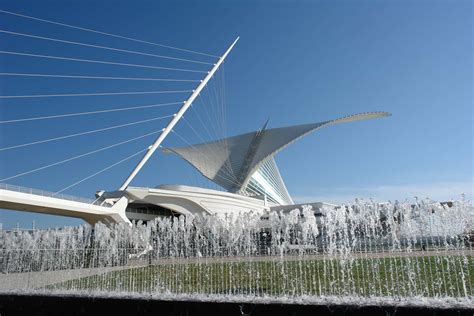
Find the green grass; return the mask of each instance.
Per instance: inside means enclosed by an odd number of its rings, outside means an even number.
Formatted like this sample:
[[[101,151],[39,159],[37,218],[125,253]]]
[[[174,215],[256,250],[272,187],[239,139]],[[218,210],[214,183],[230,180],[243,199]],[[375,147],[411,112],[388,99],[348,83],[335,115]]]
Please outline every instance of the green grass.
[[[226,294],[242,294],[280,296],[322,295],[391,296],[407,297],[416,295],[427,297],[439,296],[462,297],[474,293],[474,260],[472,256],[465,257],[457,256],[435,257],[406,257],[342,260],[327,260],[263,261],[220,262],[204,263],[172,263],[125,269],[73,280],[51,286],[55,289],[99,291],[120,291],[146,293]]]

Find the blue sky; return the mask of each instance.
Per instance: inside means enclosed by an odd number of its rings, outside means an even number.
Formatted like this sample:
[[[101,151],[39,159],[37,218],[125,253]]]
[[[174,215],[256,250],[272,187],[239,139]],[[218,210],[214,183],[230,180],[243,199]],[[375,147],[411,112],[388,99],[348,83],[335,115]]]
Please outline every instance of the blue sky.
[[[275,158],[291,194],[298,202],[323,200],[331,202],[351,201],[356,197],[372,197],[378,200],[411,198],[415,196],[443,199],[458,198],[464,192],[471,200],[473,195],[472,1],[281,1],[172,1],[12,1],[0,0],[0,9],[178,47],[220,55],[237,36],[242,37],[225,64],[226,134],[231,135],[258,129],[268,118],[270,127],[322,121],[354,113],[377,110],[390,112],[394,115],[384,119],[333,126],[313,134],[292,145]],[[0,152],[0,178],[6,177],[163,128],[167,120],[159,120],[126,128]],[[1,120],[182,101],[190,94],[177,94],[51,98],[0,99]],[[178,108],[177,106],[73,118],[0,125],[0,142],[3,147],[171,114]],[[197,83],[166,83],[147,81],[89,80],[0,76],[0,95],[12,95],[172,90],[192,90]],[[202,74],[41,59],[0,54],[1,72],[158,78],[201,79]],[[0,50],[160,66],[207,70],[209,65],[175,61],[21,37],[0,33]],[[57,191],[149,145],[153,136],[135,142],[29,175],[6,181],[11,184]],[[1,14],[0,29],[130,50],[209,62],[213,58],[108,37]],[[152,186],[164,183],[182,183],[209,186],[192,168],[175,156],[157,153],[134,181],[133,185]],[[118,188],[138,160],[132,159],[63,193],[91,197],[97,189],[113,190]],[[80,220],[0,210],[0,221],[4,227],[20,226],[28,228],[33,220],[41,227],[81,223]],[[181,123],[175,130],[189,142],[199,142],[198,138],[189,127]],[[167,146],[186,146],[175,134],[166,141]],[[193,111],[186,118],[198,131],[203,132]]]

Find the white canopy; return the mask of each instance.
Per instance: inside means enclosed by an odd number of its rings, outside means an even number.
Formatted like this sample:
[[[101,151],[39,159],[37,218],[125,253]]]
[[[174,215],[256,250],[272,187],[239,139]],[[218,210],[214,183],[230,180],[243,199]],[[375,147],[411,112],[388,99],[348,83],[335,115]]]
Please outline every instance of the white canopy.
[[[357,114],[323,122],[268,129],[264,127],[260,130],[210,142],[183,147],[163,148],[163,152],[174,152],[191,164],[206,177],[231,192],[242,192],[246,190],[252,177],[260,167],[277,153],[293,142],[310,133],[327,126],[340,123],[384,117],[391,115],[386,112],[370,112]],[[280,182],[281,176],[277,173],[271,176],[279,178],[276,182]],[[289,201],[291,201],[287,192],[280,192],[282,196],[288,195]],[[286,191],[284,185],[277,189]],[[271,165],[278,171],[272,160]],[[253,191],[259,191],[255,187]]]

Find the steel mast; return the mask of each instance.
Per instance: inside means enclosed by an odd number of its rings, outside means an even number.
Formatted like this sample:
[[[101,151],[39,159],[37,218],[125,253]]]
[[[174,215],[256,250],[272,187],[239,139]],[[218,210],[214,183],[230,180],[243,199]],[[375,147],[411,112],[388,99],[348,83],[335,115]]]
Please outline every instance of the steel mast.
[[[181,108],[174,116],[167,126],[163,129],[161,133],[152,145],[148,149],[146,153],[142,159],[137,165],[119,189],[119,191],[124,191],[148,160],[153,154],[173,128],[178,122],[211,78],[218,69],[239,39],[239,36],[236,39],[213,67],[208,73],[193,92],[190,97],[186,100]]]

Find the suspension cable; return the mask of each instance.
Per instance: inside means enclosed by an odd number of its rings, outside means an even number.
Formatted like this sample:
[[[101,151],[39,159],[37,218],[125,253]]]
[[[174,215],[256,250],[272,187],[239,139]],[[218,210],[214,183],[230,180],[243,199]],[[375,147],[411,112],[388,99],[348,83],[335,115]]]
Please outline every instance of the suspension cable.
[[[149,149],[147,147],[121,160],[98,171],[64,188],[56,192],[55,193],[55,194],[59,194],[83,182],[110,169],[138,155],[139,155]]]
[[[80,42],[71,41],[41,36],[30,34],[16,32],[0,29],[0,33],[2,33],[17,36],[27,37],[37,39],[50,41],[68,44],[81,46],[101,49],[140,55],[159,58],[172,60],[192,63],[209,65],[213,65],[213,63],[204,62],[181,58],[174,57],[163,55],[153,54],[137,51],[128,50],[105,46],[96,45]]]
[[[132,142],[158,133],[164,129],[159,130],[155,131],[133,138],[117,143],[88,152],[72,157],[59,161],[46,165],[33,169],[23,172],[17,174],[0,180],[1,181],[5,181],[17,178],[26,175],[46,169],[55,166],[68,162],[84,157],[112,148]]]
[[[123,124],[113,126],[104,128],[87,131],[78,133],[61,136],[53,138],[45,139],[28,143],[26,143],[0,148],[0,151],[4,151],[34,145],[55,141],[66,139],[74,137],[86,135],[104,131],[125,127],[139,124],[163,119],[175,116],[173,115],[162,116],[144,120]]]
[[[89,63],[94,63],[101,64],[122,66],[144,68],[162,70],[174,71],[181,72],[204,73],[208,73],[208,71],[195,70],[187,69],[166,67],[145,65],[141,64],[122,63],[118,62],[104,61],[99,60],[83,59],[68,57],[34,54],[27,53],[8,51],[0,51],[0,54],[4,54],[30,57],[51,59],[60,60],[80,62]]]
[[[34,95],[0,95],[0,99],[26,98],[34,98],[57,97],[71,97],[94,96],[99,96],[122,95],[132,95],[155,94],[161,94],[184,93],[189,93],[194,91],[192,90],[169,90],[167,91],[152,91],[140,92],[142,91],[134,92],[118,92],[96,93],[85,93],[63,94],[56,94]]]
[[[16,119],[0,121],[0,124],[5,124],[22,122],[51,119],[71,117],[106,113],[123,111],[127,111],[148,108],[162,107],[164,106],[184,104],[184,101],[180,102],[164,103],[159,104],[155,104],[140,106],[136,106],[120,108],[111,109],[94,111],[72,113],[55,115],[35,117]]]
[[[147,81],[154,81],[177,82],[199,82],[202,80],[194,79],[184,79],[162,78],[153,78],[131,77],[121,77],[99,76],[93,76],[71,75],[45,74],[21,73],[0,73],[1,76],[7,76],[30,77],[38,77],[57,78],[80,79],[87,79],[110,80],[124,80]]]
[[[110,33],[82,27],[75,26],[68,24],[58,22],[39,18],[12,12],[4,10],[0,10],[3,13],[25,18],[43,22],[80,30],[99,34],[128,40],[136,42],[143,43],[175,50],[192,53],[212,57],[220,57],[213,55],[209,54],[195,51],[176,47],[171,46],[147,41]]]
[[[191,108],[195,114],[199,121],[202,125],[203,129],[206,131],[209,141],[211,141],[215,138],[211,135],[211,133],[201,117],[198,112],[192,104]],[[199,97],[200,99],[200,94]]]

